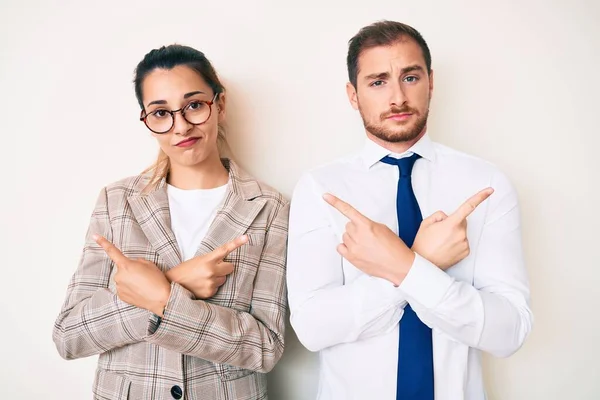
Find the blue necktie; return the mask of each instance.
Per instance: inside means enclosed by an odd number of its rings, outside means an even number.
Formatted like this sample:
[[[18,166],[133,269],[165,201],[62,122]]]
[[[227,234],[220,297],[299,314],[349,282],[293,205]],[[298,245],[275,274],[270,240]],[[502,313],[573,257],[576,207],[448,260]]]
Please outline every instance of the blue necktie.
[[[400,322],[397,382],[397,400],[434,400],[434,395],[432,337],[431,330],[418,317],[411,307],[407,304]],[[414,154],[409,157],[398,159],[387,156],[380,160],[387,164],[396,165],[399,169],[399,177],[396,202],[399,236],[409,248],[412,246],[422,220],[421,212],[412,188],[411,175],[414,163],[421,156]]]

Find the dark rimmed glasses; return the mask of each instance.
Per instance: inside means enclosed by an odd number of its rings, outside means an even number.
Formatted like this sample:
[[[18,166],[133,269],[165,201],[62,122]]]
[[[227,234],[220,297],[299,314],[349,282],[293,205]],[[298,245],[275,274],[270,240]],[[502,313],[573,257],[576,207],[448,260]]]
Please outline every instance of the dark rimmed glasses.
[[[212,111],[212,107],[219,93],[217,91],[211,101],[193,100],[184,107],[174,110],[159,109],[147,114],[142,109],[140,120],[144,122],[148,129],[157,134],[163,134],[168,132],[173,128],[175,121],[175,113],[180,112],[185,120],[192,125],[200,125],[204,123],[210,118]]]

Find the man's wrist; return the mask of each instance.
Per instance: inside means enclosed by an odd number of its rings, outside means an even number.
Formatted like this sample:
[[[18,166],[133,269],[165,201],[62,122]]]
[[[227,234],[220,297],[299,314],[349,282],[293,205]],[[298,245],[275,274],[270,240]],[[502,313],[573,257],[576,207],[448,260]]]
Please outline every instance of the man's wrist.
[[[414,262],[415,258],[415,254],[411,249],[405,248],[394,257],[394,261],[391,265],[391,270],[387,279],[391,282],[396,286],[400,285],[410,270]]]

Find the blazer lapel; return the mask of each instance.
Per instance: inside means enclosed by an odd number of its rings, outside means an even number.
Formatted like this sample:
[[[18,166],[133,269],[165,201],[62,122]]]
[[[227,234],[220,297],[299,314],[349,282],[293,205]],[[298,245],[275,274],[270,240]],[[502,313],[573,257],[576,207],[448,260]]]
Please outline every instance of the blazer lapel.
[[[174,267],[182,262],[178,245],[174,234],[171,227],[170,213],[166,188],[166,182],[163,180],[156,189],[147,194],[134,194],[128,198],[128,202],[136,219],[145,235],[155,250],[166,264],[167,269]]]
[[[218,211],[204,239],[196,252],[196,256],[205,254],[226,243],[244,234],[266,204],[266,200],[259,197],[263,194],[257,182],[240,169],[234,162],[227,159],[222,159],[222,162],[229,171],[230,177],[230,182],[223,205]]]
[[[217,212],[216,216],[195,255],[205,254],[226,243],[244,234],[266,204],[266,200],[261,198],[262,192],[257,181],[248,175],[233,162],[227,159],[222,159],[223,164],[229,171],[230,181],[223,205]],[[156,189],[146,194],[138,193],[128,196],[128,202],[136,219],[145,235],[155,250],[163,260],[167,270],[180,264],[182,259],[176,238],[171,228],[171,221],[165,180],[163,180]]]

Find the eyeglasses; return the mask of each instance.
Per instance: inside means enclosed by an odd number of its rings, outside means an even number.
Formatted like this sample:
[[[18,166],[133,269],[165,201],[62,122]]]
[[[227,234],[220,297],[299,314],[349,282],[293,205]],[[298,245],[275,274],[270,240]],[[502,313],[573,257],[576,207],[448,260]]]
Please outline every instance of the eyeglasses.
[[[163,134],[168,132],[173,128],[175,119],[175,113],[180,112],[185,120],[192,125],[200,125],[204,123],[210,118],[213,105],[219,93],[217,91],[211,101],[193,100],[184,107],[176,110],[159,109],[147,114],[143,109],[140,118],[151,131],[157,134]]]

